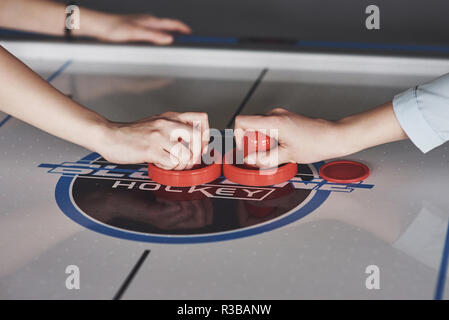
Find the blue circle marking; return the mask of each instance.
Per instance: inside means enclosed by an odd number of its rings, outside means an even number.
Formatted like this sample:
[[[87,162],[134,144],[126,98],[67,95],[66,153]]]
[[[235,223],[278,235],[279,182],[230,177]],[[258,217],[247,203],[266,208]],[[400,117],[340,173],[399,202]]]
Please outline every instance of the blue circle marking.
[[[72,220],[90,230],[114,237],[129,240],[145,242],[172,244],[186,244],[212,242],[236,239],[250,236],[262,233],[276,229],[298,220],[304,217],[319,207],[330,195],[330,191],[324,190],[314,190],[315,193],[309,201],[298,209],[276,220],[260,225],[243,229],[229,231],[207,235],[208,234],[183,236],[146,234],[119,229],[103,224],[91,219],[80,211],[73,202],[70,195],[72,183],[77,177],[62,176],[58,181],[55,191],[55,195],[56,201],[61,210]],[[99,158],[98,153],[91,153],[79,161],[79,163],[90,163]],[[312,164],[317,171],[324,162]]]

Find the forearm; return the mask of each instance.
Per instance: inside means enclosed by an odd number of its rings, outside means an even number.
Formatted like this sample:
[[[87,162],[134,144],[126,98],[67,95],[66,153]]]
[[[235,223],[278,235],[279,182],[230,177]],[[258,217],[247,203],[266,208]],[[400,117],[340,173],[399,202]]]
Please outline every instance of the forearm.
[[[347,117],[335,123],[336,136],[338,140],[339,151],[337,150],[339,157],[350,154],[375,146],[395,141],[404,140],[408,138],[406,134],[401,127],[395,115],[392,103],[389,102],[385,104],[365,112]]]
[[[61,93],[36,74],[4,49],[0,47],[0,110],[56,136],[87,148],[96,151],[108,122],[102,116],[78,104]]]
[[[39,33],[42,33],[59,36],[63,35],[66,21],[66,7],[64,4],[46,0],[2,0],[0,3],[0,27],[8,28]],[[94,32],[103,27],[97,22],[108,15],[106,14],[84,8],[80,8],[80,29],[71,31],[76,35],[85,36],[95,36]]]

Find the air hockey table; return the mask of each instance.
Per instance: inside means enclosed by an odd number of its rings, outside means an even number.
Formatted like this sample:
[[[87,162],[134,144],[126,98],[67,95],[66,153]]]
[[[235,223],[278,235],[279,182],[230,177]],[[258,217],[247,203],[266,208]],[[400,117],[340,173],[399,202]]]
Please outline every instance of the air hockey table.
[[[145,165],[117,165],[107,162],[97,154],[47,134],[5,114],[0,114],[0,258],[0,299],[449,299],[447,282],[449,201],[449,145],[444,145],[424,155],[409,140],[375,147],[344,158],[363,162],[371,168],[371,175],[364,182],[348,184],[331,183],[319,178],[318,169],[324,162],[298,165],[298,174],[287,183],[266,187],[249,187],[235,184],[222,177],[205,185],[189,188],[170,188],[150,181]],[[2,41],[2,45],[66,95],[112,120],[130,121],[167,111],[206,111],[209,115],[211,128],[230,129],[235,115],[262,113],[279,106],[307,116],[336,119],[380,105],[405,89],[449,72],[449,59],[439,58],[296,52],[169,47],[21,41]],[[71,266],[79,268],[80,289],[67,289],[66,282]],[[379,288],[369,289],[366,284],[373,266],[378,270]]]

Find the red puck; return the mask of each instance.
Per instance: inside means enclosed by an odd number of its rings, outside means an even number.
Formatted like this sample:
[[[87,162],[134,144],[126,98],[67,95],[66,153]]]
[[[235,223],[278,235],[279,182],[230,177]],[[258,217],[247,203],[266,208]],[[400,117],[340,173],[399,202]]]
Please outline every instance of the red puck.
[[[244,134],[244,154],[245,158],[248,154],[260,151],[266,151],[271,149],[275,144],[275,140],[269,136],[268,136],[263,133],[256,131],[250,131]]]
[[[361,163],[353,161],[343,160],[334,161],[327,163],[320,167],[319,172],[320,176],[324,179],[331,182],[342,183],[348,183],[359,182],[365,179],[369,176],[370,172],[369,168],[365,165]]]
[[[148,165],[148,174],[150,179],[163,185],[175,187],[187,187],[199,185],[213,181],[221,176],[221,164],[219,162],[221,155],[217,153],[213,155],[215,162],[209,165],[202,164],[196,165],[191,170],[166,170],[158,167],[150,163]]]
[[[235,149],[230,151],[230,152],[234,153],[234,157],[230,154],[223,157],[223,175],[231,181],[242,185],[253,186],[264,186],[275,185],[289,180],[295,176],[297,172],[297,164],[293,163],[284,164],[274,168],[265,169],[261,169],[250,166],[234,164],[235,155]]]

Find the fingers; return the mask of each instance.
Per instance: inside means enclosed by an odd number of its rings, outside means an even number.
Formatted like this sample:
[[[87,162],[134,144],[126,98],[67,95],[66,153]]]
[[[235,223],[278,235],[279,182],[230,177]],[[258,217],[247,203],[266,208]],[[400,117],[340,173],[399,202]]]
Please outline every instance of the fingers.
[[[271,110],[266,114],[269,115],[286,115],[291,114],[290,111],[287,110],[283,108],[275,108]]]
[[[182,124],[180,123],[175,130],[172,131],[170,140],[175,143],[170,152],[174,154],[179,159],[180,163],[175,169],[178,170],[183,170],[192,168],[192,166],[201,162],[201,156],[200,131],[188,125]]]
[[[170,128],[166,128],[169,130],[170,140],[173,144],[171,153],[174,153],[177,157],[180,163],[176,168],[176,170],[181,170],[190,169],[195,165],[201,163],[201,153],[203,145],[202,138],[206,134],[203,134],[206,126],[206,130],[208,133],[208,126],[207,115],[202,113],[190,113],[180,114],[171,112],[167,112],[160,116],[167,117],[173,121]],[[178,149],[172,149],[176,147]]]
[[[279,129],[280,124],[277,117],[274,115],[240,115],[236,117],[235,124],[235,129],[249,130],[270,129]]]
[[[173,36],[165,32],[157,30],[152,30],[139,26],[134,26],[129,32],[127,41],[135,41],[137,42],[142,41],[147,42],[151,42],[158,45],[167,45],[173,43]]]
[[[179,164],[179,160],[171,155],[167,150],[162,150],[156,154],[151,155],[149,162],[153,163],[155,165],[165,170],[174,170]]]
[[[174,39],[170,32],[177,32],[185,34],[191,33],[191,28],[181,21],[175,19],[159,18],[149,15],[108,15],[107,23],[104,22],[105,28],[99,30],[95,30],[96,37],[102,40],[113,42],[151,42],[158,45],[167,45],[172,43]]]
[[[174,145],[170,150],[170,152],[171,156],[178,160],[178,165],[172,170],[182,170],[189,169],[191,168],[192,154],[191,150],[189,149],[187,145],[182,142],[179,142]]]
[[[244,162],[250,165],[255,165],[256,167],[265,169],[268,168],[275,168],[281,164],[290,162],[289,155],[285,148],[279,147],[266,151],[259,151],[249,154],[245,157]]]
[[[269,136],[269,131],[274,130],[280,130],[280,124],[276,116],[256,115],[242,115],[236,117],[234,131],[236,145],[238,149],[243,149],[243,138],[247,131],[255,131],[266,130]]]
[[[188,34],[192,32],[191,28],[187,25],[179,20],[166,18],[160,18],[152,16],[146,16],[138,18],[135,22],[138,24],[147,28],[151,28],[161,30],[173,32],[178,32]]]
[[[287,110],[282,108],[276,108],[263,115],[241,115],[237,116],[235,120],[234,133],[237,148],[242,149],[243,147],[243,138],[246,131],[261,131],[266,130],[268,135],[274,138],[270,131],[275,133],[276,138],[280,138],[278,136],[283,124],[283,119],[291,113]]]
[[[168,148],[164,148],[158,152],[151,151],[152,153],[148,161],[165,170],[183,170],[187,169],[191,161],[192,156],[189,148],[181,143],[177,143]]]
[[[202,135],[201,131],[199,127],[195,126],[192,130],[192,135],[189,146],[192,155],[191,160],[188,166],[189,170],[191,168],[196,164],[201,164],[202,147],[201,140],[201,135]]]
[[[188,123],[195,127],[199,127],[201,136],[201,145],[202,153],[205,154],[207,153],[207,147],[209,143],[210,137],[210,130],[208,117],[208,113],[196,112],[187,112],[179,115],[179,119]]]
[[[191,153],[188,147],[186,147],[183,143],[178,141],[179,134],[176,135],[176,133],[172,136],[163,132],[161,132],[154,137],[154,144],[158,144],[159,148],[155,150],[154,149],[148,150],[148,157],[150,162],[163,169],[168,170],[184,170],[188,165],[190,161],[191,157]],[[163,124],[168,127],[169,127],[169,123],[163,120]],[[170,132],[171,130],[167,128]]]
[[[164,153],[157,153],[154,157],[156,160],[152,162],[160,167],[169,170],[183,170],[190,169],[195,165],[201,163],[202,150],[209,140],[209,128],[208,117],[206,113],[198,113],[192,112],[186,113],[167,112],[155,117],[151,117],[138,122],[143,123],[150,122],[155,127],[151,130],[158,132],[153,136],[154,144],[158,145]],[[172,162],[167,158],[167,155],[172,158]],[[156,158],[161,157],[161,161]]]

